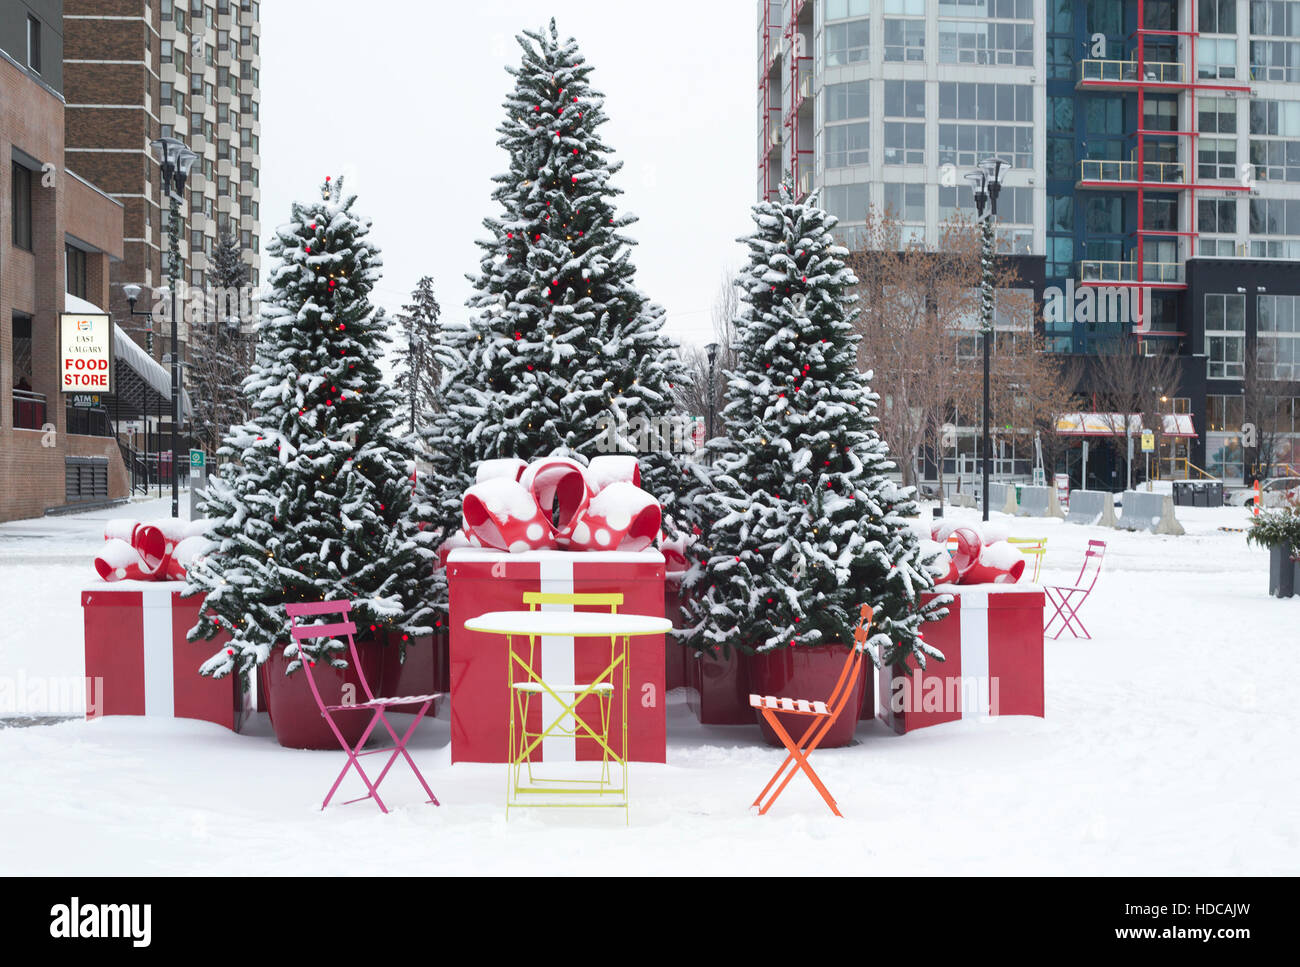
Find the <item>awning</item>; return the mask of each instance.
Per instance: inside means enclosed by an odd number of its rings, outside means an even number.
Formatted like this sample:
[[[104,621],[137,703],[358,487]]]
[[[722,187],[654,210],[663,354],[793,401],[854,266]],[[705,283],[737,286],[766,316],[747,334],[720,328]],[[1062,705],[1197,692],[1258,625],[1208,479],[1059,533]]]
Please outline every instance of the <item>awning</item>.
[[[1063,436],[1120,436],[1128,432],[1139,436],[1145,429],[1140,413],[1126,416],[1119,413],[1074,413],[1063,415],[1057,419],[1056,433]],[[1191,414],[1163,414],[1162,436],[1177,438],[1196,438]]]
[[[170,414],[171,378],[169,371],[132,340],[122,328],[114,322],[113,333],[113,349],[115,361],[116,400],[120,416],[128,419],[147,415]],[[105,314],[104,310],[86,300],[65,292],[65,311],[74,312]],[[192,413],[188,392],[182,389],[182,420],[188,419]]]

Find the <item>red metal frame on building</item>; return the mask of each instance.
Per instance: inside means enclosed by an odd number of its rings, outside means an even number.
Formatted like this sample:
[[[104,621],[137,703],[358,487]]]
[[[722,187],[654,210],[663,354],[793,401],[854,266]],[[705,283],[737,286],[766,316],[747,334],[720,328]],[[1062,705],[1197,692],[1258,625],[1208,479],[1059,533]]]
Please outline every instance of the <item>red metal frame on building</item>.
[[[815,153],[812,148],[802,148],[799,129],[799,111],[806,99],[802,92],[801,75],[807,67],[811,94],[812,57],[800,53],[802,47],[799,21],[808,0],[795,0],[791,8],[790,17],[784,29],[789,59],[790,101],[784,123],[788,131],[790,150],[792,187],[797,201],[802,201],[808,193],[802,189],[800,176],[805,154],[809,156],[808,163],[811,171],[813,163],[811,156]]]
[[[760,120],[759,181],[762,201],[771,201],[777,196],[778,184],[772,184],[770,158],[772,150],[781,143],[771,137],[774,120],[778,122],[778,132],[781,115],[781,108],[779,94],[775,105],[770,102],[770,77],[776,54],[774,39],[781,26],[779,18],[780,5],[779,0],[759,0],[760,7],[759,26],[761,55],[758,88],[758,97]],[[770,18],[774,8],[778,19],[774,22]]]
[[[1190,2],[1191,30],[1183,31],[1145,28],[1145,0],[1137,0],[1137,28],[1129,38],[1135,46],[1136,69],[1132,78],[1111,80],[1079,78],[1081,88],[1122,88],[1135,90],[1137,95],[1136,145],[1133,166],[1136,177],[1131,180],[1084,179],[1081,170],[1078,187],[1137,192],[1137,218],[1134,277],[1130,280],[1103,280],[1081,281],[1083,286],[1114,286],[1171,290],[1186,289],[1186,281],[1150,281],[1146,280],[1145,239],[1149,236],[1187,238],[1190,248],[1198,238],[1196,198],[1197,191],[1249,192],[1252,186],[1243,183],[1201,184],[1192,175],[1198,162],[1196,140],[1200,135],[1197,125],[1196,95],[1198,91],[1253,95],[1251,87],[1246,85],[1200,82],[1196,74],[1196,40],[1199,36],[1197,4]],[[1154,181],[1147,178],[1146,140],[1147,136],[1187,138],[1189,147],[1185,154],[1183,182]],[[1145,127],[1145,104],[1147,91],[1184,91],[1189,93],[1189,130],[1155,131]],[[1148,191],[1186,193],[1191,230],[1186,232],[1145,228],[1145,199]],[[1180,81],[1170,81],[1147,76],[1145,53],[1146,37],[1182,37],[1186,53],[1185,73]],[[1174,334],[1148,332],[1137,335],[1153,337]]]

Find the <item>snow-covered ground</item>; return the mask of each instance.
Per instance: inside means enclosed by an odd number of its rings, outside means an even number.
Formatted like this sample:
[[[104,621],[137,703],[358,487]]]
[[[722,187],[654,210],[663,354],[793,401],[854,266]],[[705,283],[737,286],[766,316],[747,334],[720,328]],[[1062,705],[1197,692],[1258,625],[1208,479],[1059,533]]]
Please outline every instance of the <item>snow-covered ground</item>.
[[[876,721],[860,725],[855,746],[817,752],[813,761],[847,818],[835,819],[805,779],[798,776],[766,817],[751,815],[748,806],[781,758],[751,727],[700,727],[677,692],[670,696],[668,765],[633,764],[631,826],[616,811],[558,810],[519,813],[504,821],[504,766],[450,764],[447,717],[423,724],[411,747],[443,807],[423,806],[417,783],[397,766],[383,788],[393,812],[385,816],[368,802],[318,811],[319,801],[343,763],[342,752],[300,752],[279,748],[263,715],[241,736],[202,722],[117,717],[0,730],[0,873],[391,874],[438,873],[732,873],[1283,874],[1300,869],[1300,823],[1292,804],[1300,793],[1300,601],[1268,598],[1266,554],[1220,528],[1246,525],[1241,508],[1179,509],[1186,537],[1156,537],[1027,519],[1008,520],[1014,536],[1048,536],[1046,582],[1073,580],[1089,537],[1109,542],[1102,577],[1083,614],[1094,639],[1046,641],[1047,716],[952,723],[897,737]],[[83,674],[80,589],[94,578],[89,562],[105,519],[127,513],[121,510],[0,525],[0,678],[77,678]],[[138,516],[166,515],[167,501],[132,506]]]

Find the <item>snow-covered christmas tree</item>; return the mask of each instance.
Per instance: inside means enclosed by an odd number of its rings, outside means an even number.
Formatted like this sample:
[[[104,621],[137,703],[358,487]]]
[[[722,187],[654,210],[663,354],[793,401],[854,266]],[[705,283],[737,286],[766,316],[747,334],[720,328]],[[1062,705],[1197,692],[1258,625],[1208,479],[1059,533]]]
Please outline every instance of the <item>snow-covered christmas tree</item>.
[[[277,262],[263,306],[256,360],[243,386],[254,407],[254,417],[230,431],[221,452],[227,462],[208,490],[204,514],[214,520],[215,552],[190,569],[188,594],[206,593],[204,613],[188,639],[211,638],[220,629],[229,630],[232,641],[203,664],[202,673],[221,677],[235,670],[245,672],[266,659],[274,643],[286,641],[285,603],[349,597],[362,638],[384,631],[401,643],[431,632],[429,594],[434,551],[417,523],[428,511],[414,502],[411,472],[414,455],[402,432],[401,405],[376,364],[389,338],[386,319],[368,298],[382,267],[379,250],[369,239],[370,220],[353,212],[355,197],[343,194],[343,184],[327,179],[318,200],[294,204],[289,222],[267,248]]]
[[[920,605],[920,593],[933,587],[919,540],[904,518],[917,513],[910,490],[899,489],[887,476],[893,465],[876,430],[876,397],[856,363],[854,276],[829,231],[837,220],[813,204],[795,204],[787,183],[778,200],[753,207],[757,230],[746,240],[751,260],[742,274],[742,304],[737,322],[736,369],[728,373],[728,402],[722,421],[727,436],[711,442],[716,451],[712,489],[699,499],[707,530],[697,547],[700,560],[687,577],[687,644],[703,650],[757,650],[851,642],[859,605],[871,603],[876,613],[868,648],[877,664],[938,655],[918,634],[924,620],[942,617],[943,609]]]
[[[567,455],[582,461],[609,449],[610,431],[639,421],[667,423],[673,419],[673,383],[690,378],[662,330],[663,310],[635,288],[630,239],[621,231],[636,220],[615,210],[613,177],[620,168],[598,131],[606,120],[604,98],[590,86],[591,70],[574,40],[560,41],[553,20],[548,29],[519,35],[522,64],[507,69],[516,81],[506,100],[499,144],[509,155],[509,170],[495,177],[493,197],[503,211],[484,222],[491,236],[478,243],[483,251],[480,272],[471,278],[476,291],[468,303],[475,316],[468,325],[445,327],[442,351],[446,370],[458,374],[455,385],[442,384],[448,418],[429,437],[429,449],[446,468],[445,485],[458,499],[474,464],[492,458]],[[643,488],[667,502],[663,510],[670,521],[679,460],[670,445],[639,454]],[[459,504],[450,505],[437,524],[447,534],[460,524]],[[630,452],[627,436],[615,443],[615,452]]]

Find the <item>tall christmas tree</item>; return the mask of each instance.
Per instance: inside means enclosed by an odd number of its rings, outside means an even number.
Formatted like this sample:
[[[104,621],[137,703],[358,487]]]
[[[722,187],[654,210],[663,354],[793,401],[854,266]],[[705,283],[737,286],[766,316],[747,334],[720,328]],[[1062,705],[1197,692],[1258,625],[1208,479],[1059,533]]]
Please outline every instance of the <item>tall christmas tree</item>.
[[[913,653],[921,660],[939,654],[919,637],[922,622],[943,616],[941,607],[920,605],[920,594],[933,586],[918,539],[903,517],[917,513],[910,490],[899,489],[886,475],[893,466],[876,431],[876,397],[856,363],[854,276],[829,231],[837,220],[813,204],[794,204],[787,184],[778,200],[753,207],[757,230],[746,240],[751,260],[742,274],[742,304],[737,322],[736,369],[728,373],[728,398],[710,490],[699,499],[707,529],[698,547],[702,558],[687,577],[687,644],[706,651],[736,647],[751,650],[851,642],[859,604],[870,603],[876,611],[869,646],[873,661],[897,664]]]
[[[434,292],[432,277],[423,276],[411,296],[411,300],[396,317],[402,337],[402,351],[399,356],[395,384],[398,395],[402,398],[408,432],[414,434],[426,427],[437,404],[438,367],[435,352],[438,319],[442,311]]]
[[[400,402],[386,384],[376,361],[389,341],[382,312],[368,298],[380,275],[380,252],[368,237],[371,222],[353,212],[355,198],[327,178],[319,200],[294,204],[289,224],[279,229],[268,250],[278,261],[263,308],[256,361],[243,386],[254,407],[253,418],[230,431],[221,452],[229,461],[209,487],[204,514],[214,520],[215,552],[190,569],[188,594],[205,593],[205,609],[188,639],[210,638],[220,630],[229,630],[232,641],[203,664],[202,673],[221,677],[233,671],[245,672],[265,660],[276,642],[285,642],[285,603],[349,597],[362,638],[382,630],[403,642],[431,632],[429,597],[433,551],[417,523],[426,511],[413,500],[411,444],[401,434]]]
[[[610,181],[620,168],[598,131],[606,120],[604,98],[590,86],[591,71],[574,40],[560,41],[553,20],[548,29],[519,36],[522,64],[507,69],[516,81],[506,100],[498,144],[509,154],[509,169],[496,177],[493,196],[503,213],[484,222],[491,237],[478,242],[483,251],[479,275],[470,277],[476,291],[467,304],[475,314],[471,326],[445,329],[451,368],[463,367],[463,383],[444,399],[452,415],[444,432],[434,431],[430,450],[462,449],[446,459],[463,473],[480,460],[517,456],[527,459],[559,453],[584,461],[602,451],[629,452],[633,441],[618,430],[642,419],[660,426],[673,420],[673,383],[690,378],[662,329],[664,311],[635,288],[630,239],[621,231],[636,219],[616,211],[613,200],[621,193]],[[664,509],[671,523],[672,497],[681,468],[670,444],[639,455],[644,488],[667,503]],[[459,510],[442,525],[459,524]]]

